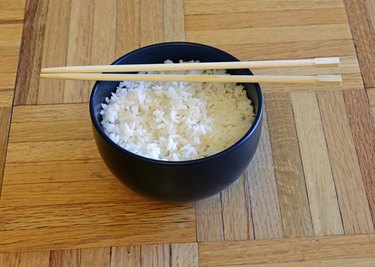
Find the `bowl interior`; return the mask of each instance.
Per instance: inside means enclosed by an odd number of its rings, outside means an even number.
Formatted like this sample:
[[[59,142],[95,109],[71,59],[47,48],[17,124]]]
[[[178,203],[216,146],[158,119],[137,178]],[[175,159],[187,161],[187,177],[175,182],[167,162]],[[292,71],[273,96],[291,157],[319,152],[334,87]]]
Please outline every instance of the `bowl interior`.
[[[168,59],[177,62],[181,60],[185,61],[198,60],[202,62],[238,61],[238,59],[223,51],[209,46],[199,44],[182,42],[172,42],[168,43],[164,43],[148,46],[134,51],[127,54],[113,62],[114,65],[123,64],[143,64],[162,63]],[[104,138],[110,140],[103,131],[100,123],[102,119],[100,114],[101,104],[105,102],[105,98],[111,96],[111,93],[116,91],[119,81],[97,81],[91,93],[90,106],[91,117],[95,126]],[[248,99],[251,99],[255,110],[256,117],[252,126],[244,137],[248,136],[259,121],[262,110],[262,104],[263,102],[261,90],[259,84],[243,83],[242,84],[247,92]],[[235,69],[226,71],[233,75],[252,75],[251,71],[248,69]]]

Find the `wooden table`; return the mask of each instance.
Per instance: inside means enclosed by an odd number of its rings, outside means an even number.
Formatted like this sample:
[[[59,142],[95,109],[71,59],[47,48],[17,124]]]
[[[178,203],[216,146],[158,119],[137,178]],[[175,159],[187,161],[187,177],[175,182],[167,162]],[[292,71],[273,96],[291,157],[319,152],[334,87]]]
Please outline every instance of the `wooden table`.
[[[374,127],[375,91],[375,0],[250,0],[246,1],[206,0],[31,0],[0,0],[0,143],[0,266],[296,266],[375,266],[375,131]],[[344,76],[343,87],[317,87],[310,85],[263,84],[266,102],[266,113],[261,140],[256,156],[247,170],[238,181],[220,194],[196,203],[170,204],[148,200],[124,187],[111,175],[99,157],[92,135],[87,104],[92,82],[39,80],[40,67],[67,65],[106,64],[129,51],[153,42],[184,40],[209,44],[223,49],[244,60],[258,60],[341,56],[342,66],[336,71]],[[267,69],[274,74],[325,74],[330,69]],[[257,75],[266,70],[256,70]]]

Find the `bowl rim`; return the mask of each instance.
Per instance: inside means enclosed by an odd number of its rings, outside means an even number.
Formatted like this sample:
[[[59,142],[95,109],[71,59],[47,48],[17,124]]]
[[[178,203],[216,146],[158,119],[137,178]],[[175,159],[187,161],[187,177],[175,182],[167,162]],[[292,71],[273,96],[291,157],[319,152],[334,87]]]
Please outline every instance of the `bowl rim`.
[[[229,147],[219,152],[207,157],[189,160],[175,161],[159,160],[145,157],[129,151],[115,143],[104,133],[103,129],[95,115],[93,102],[95,97],[96,90],[102,81],[96,81],[91,91],[89,104],[90,116],[92,122],[96,130],[105,141],[110,145],[120,152],[132,157],[154,164],[171,165],[186,165],[204,163],[212,160],[230,152],[245,142],[254,132],[260,125],[263,114],[264,98],[259,83],[254,83],[255,88],[258,96],[258,112],[250,129],[235,143]],[[161,42],[136,49],[129,52],[114,61],[111,65],[116,65],[125,58],[131,55],[139,53],[149,49],[152,49],[156,47],[169,46],[182,46],[186,45],[191,46],[196,46],[213,49],[220,53],[224,54],[233,58],[238,61],[241,61],[227,52],[217,48],[204,44],[189,42]],[[250,69],[247,69],[251,75],[253,74]]]

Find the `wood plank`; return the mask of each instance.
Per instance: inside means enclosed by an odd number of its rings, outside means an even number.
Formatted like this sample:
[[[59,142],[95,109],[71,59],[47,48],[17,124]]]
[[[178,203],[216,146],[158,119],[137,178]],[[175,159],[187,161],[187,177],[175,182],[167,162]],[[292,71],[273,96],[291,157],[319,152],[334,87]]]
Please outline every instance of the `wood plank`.
[[[93,0],[82,1],[78,0],[71,0],[69,32],[67,54],[67,60],[66,65],[90,65],[91,61],[91,53],[93,26],[93,8],[94,4]],[[76,81],[66,80],[64,86],[64,90],[63,103],[75,103],[88,102],[91,89],[89,81]]]
[[[0,108],[7,107],[11,107],[13,102],[14,89],[6,89],[4,90],[0,90]]]
[[[141,260],[142,266],[158,267],[160,266],[169,267],[170,265],[170,245],[166,244],[160,244],[158,245],[145,245],[141,246]]]
[[[268,27],[295,26],[309,25],[338,24],[347,23],[345,8],[327,8],[323,9],[287,10],[277,11],[273,10],[267,11],[243,12],[234,13],[224,12],[226,13],[212,14],[187,15],[185,19],[186,27],[187,31],[196,30],[204,30],[208,29],[212,30],[221,29],[234,29],[245,28]]]
[[[373,124],[375,124],[375,88],[367,88],[366,91],[367,91],[367,95],[370,107],[370,111],[369,112],[372,117]]]
[[[293,93],[291,96],[302,160],[309,200],[309,204],[312,218],[314,232],[315,236],[343,234],[343,227],[339,209],[334,181],[329,160],[328,152],[325,140],[323,128],[320,117],[319,109],[315,93],[311,92],[305,92],[303,93]]]
[[[368,12],[367,13],[368,15],[373,28],[374,30],[375,28],[375,2],[370,0],[366,0],[365,2],[366,6]]]
[[[3,56],[1,57],[0,66],[0,73],[14,73],[17,71],[18,57],[19,56],[14,55],[11,55],[7,56]]]
[[[291,102],[290,95],[286,93],[265,94],[268,119],[268,123],[276,178],[278,189],[278,193],[284,229],[285,236],[309,236],[313,235],[313,231],[311,217],[302,166],[298,141]]]
[[[49,0],[48,11],[46,20],[46,24],[43,53],[41,66],[44,67],[65,66],[67,62],[67,51],[69,31],[69,25],[71,0],[66,0],[62,1],[58,0]],[[40,79],[39,84],[39,88],[37,100],[37,104],[45,104],[62,103],[63,101],[64,80]]]
[[[110,252],[111,252],[110,248],[94,248],[92,249],[81,249],[80,254],[80,267],[109,267],[110,265]]]
[[[36,104],[38,91],[40,70],[42,59],[47,13],[48,4],[49,0],[36,1],[28,0],[26,6],[25,18],[22,39],[22,43],[20,52],[20,56],[17,79],[16,83],[14,105],[28,104]]]
[[[194,214],[192,204],[168,204],[151,201],[135,196],[135,200],[123,201],[114,203],[68,204],[52,205],[46,202],[45,205],[22,207],[24,206],[14,206],[10,207],[5,204],[0,208],[2,214],[1,223],[1,231],[6,231],[49,228],[58,227],[90,227],[95,228],[98,226],[127,225],[140,226],[146,224],[165,224],[171,219],[176,222],[186,222],[190,223],[194,221]],[[44,216],[48,213],[48,217]]]
[[[248,181],[248,185],[249,189],[255,239],[274,238],[281,238],[283,235],[283,228],[279,202],[272,155],[266,112],[264,112],[264,118],[262,124],[262,132],[257,150],[249,166],[246,170],[246,174]]]
[[[20,253],[19,262],[19,267],[46,267],[50,266],[49,264],[50,256],[50,252],[48,251],[39,251],[37,252],[24,252]]]
[[[345,234],[349,234],[372,233],[374,230],[368,203],[356,152],[351,131],[344,100],[341,92],[322,92],[318,94],[318,100],[329,154],[339,202],[344,228]]]
[[[302,58],[322,57],[339,56],[350,56],[355,55],[355,49],[352,40],[320,40],[318,41],[301,41],[277,43],[244,44],[240,45],[236,44],[224,45],[216,45],[217,47],[226,51],[234,55],[242,60],[264,60],[279,59]]]
[[[184,267],[182,266],[191,267],[197,267],[199,266],[198,255],[198,244],[196,243],[181,243],[179,244],[171,244],[171,250],[172,254],[171,261],[170,263],[172,267]]]
[[[140,2],[140,11],[142,15],[140,17],[140,26],[141,30],[140,41],[141,46],[149,45],[155,43],[162,42],[164,38],[164,30],[163,7],[163,0],[144,0]]]
[[[16,73],[0,73],[0,90],[14,88],[15,84],[16,77]]]
[[[324,0],[326,1],[312,0],[309,1],[301,0],[283,1],[282,3],[278,0],[266,0],[268,1],[260,0],[246,1],[244,2],[220,0],[205,0],[204,6],[200,0],[188,0],[185,4],[185,15],[198,14],[211,14],[233,12],[242,12],[265,11],[274,10],[278,11],[287,10],[294,10],[307,9],[318,8],[316,9],[325,8],[338,8],[343,6],[342,1],[338,0]]]
[[[0,9],[4,9],[5,10],[10,9],[8,10],[17,9],[21,9],[25,7],[26,0],[2,0],[0,4]]]
[[[24,18],[25,9],[24,8],[21,8],[17,9],[7,9],[9,10],[1,9],[0,12],[0,23],[22,23]]]
[[[335,236],[307,238],[292,238],[271,240],[267,240],[220,242],[202,243],[199,247],[199,258],[201,266],[237,266],[255,264],[277,263],[278,264],[293,262],[302,262],[315,260],[345,259],[374,257],[375,247],[375,235],[352,235],[350,236]]]
[[[164,41],[185,41],[185,27],[184,20],[185,22],[184,13],[184,0],[163,0],[164,22]]]
[[[28,184],[51,183],[60,182],[65,183],[77,181],[88,181],[93,182],[105,179],[113,179],[113,176],[101,159],[97,159],[93,160],[69,161],[38,162],[28,163],[7,163],[4,175],[6,178],[5,185],[14,184]]]
[[[223,219],[222,212],[221,195],[217,194],[209,198],[201,200],[196,202],[195,207],[196,216],[197,238],[198,241],[219,241],[224,240]]]
[[[140,0],[117,0],[117,4],[118,6],[117,11],[116,34],[116,43],[115,47],[116,57],[120,57],[126,53],[140,47],[141,43],[141,39],[140,10]],[[130,35],[133,38],[129,38]]]
[[[54,250],[49,253],[51,253],[50,260],[50,266],[53,267],[61,266],[78,267],[80,266],[80,251],[77,249],[71,250]]]
[[[353,38],[361,68],[364,82],[366,87],[375,87],[375,72],[373,68],[375,64],[375,58],[374,54],[375,46],[375,32],[370,21],[368,13],[366,6],[365,0],[344,0],[345,5],[349,22],[352,32]]]
[[[126,247],[113,247],[111,250],[111,267],[117,267],[128,266],[141,267],[141,255],[140,246],[128,246]]]
[[[227,188],[221,193],[222,203],[222,216],[224,228],[224,240],[246,240],[254,238],[253,226],[251,214],[250,199],[247,181],[246,173],[244,172],[238,180]]]
[[[4,167],[5,163],[6,155],[8,140],[8,135],[10,123],[11,115],[11,107],[8,108],[0,107],[0,197],[1,195],[3,181]]]
[[[297,41],[310,41],[323,40],[346,39],[351,39],[350,27],[346,24],[327,24],[325,25],[314,25],[296,26],[274,27],[245,28],[239,29],[226,29],[210,30],[186,31],[186,40],[193,42],[207,43],[213,45],[245,44],[274,43]]]
[[[6,36],[6,38],[2,38],[0,41],[0,56],[18,56],[20,52],[21,39],[22,35],[22,24],[11,24],[8,23],[4,24],[0,24],[0,36]]]
[[[54,227],[43,229],[35,229],[16,231],[1,231],[2,238],[0,241],[0,252],[10,252],[32,250],[42,250],[90,248],[101,247],[119,246],[145,244],[155,244],[172,242],[176,243],[195,242],[195,227],[193,222],[181,222],[170,220],[163,224],[126,225],[118,225],[91,227],[68,227],[58,228]]]
[[[359,164],[361,171],[364,184],[367,195],[367,199],[369,203],[373,222],[375,221],[375,125],[372,121],[369,111],[370,108],[366,93],[365,91],[359,91],[347,91],[343,93],[344,98],[352,134],[358,157]]]
[[[8,147],[8,162],[30,162],[53,161],[75,160],[94,159],[98,159],[100,156],[95,144],[94,140],[69,140],[65,141],[30,142],[16,143],[10,143]],[[25,153],[25,151],[29,151],[29,153]]]
[[[20,253],[16,252],[17,253],[0,253],[0,266],[14,267],[18,267],[19,265],[19,259]]]

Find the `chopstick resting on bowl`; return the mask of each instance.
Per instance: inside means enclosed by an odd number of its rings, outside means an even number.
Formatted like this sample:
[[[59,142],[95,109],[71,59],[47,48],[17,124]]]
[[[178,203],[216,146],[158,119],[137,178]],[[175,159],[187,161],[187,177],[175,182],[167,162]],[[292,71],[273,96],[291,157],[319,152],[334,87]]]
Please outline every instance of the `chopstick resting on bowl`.
[[[41,78],[59,79],[80,80],[121,81],[123,80],[140,81],[175,81],[198,82],[234,82],[257,83],[261,82],[284,83],[313,83],[323,85],[342,85],[342,75],[324,75],[302,76],[285,76],[263,75],[189,75],[167,74],[163,75],[157,74],[112,74],[118,72],[155,71],[205,70],[206,69],[230,69],[263,68],[306,67],[329,68],[338,67],[340,63],[338,56],[330,58],[301,59],[293,60],[246,61],[230,62],[219,62],[156,64],[140,64],[118,65],[75,66],[44,68],[41,69]]]

